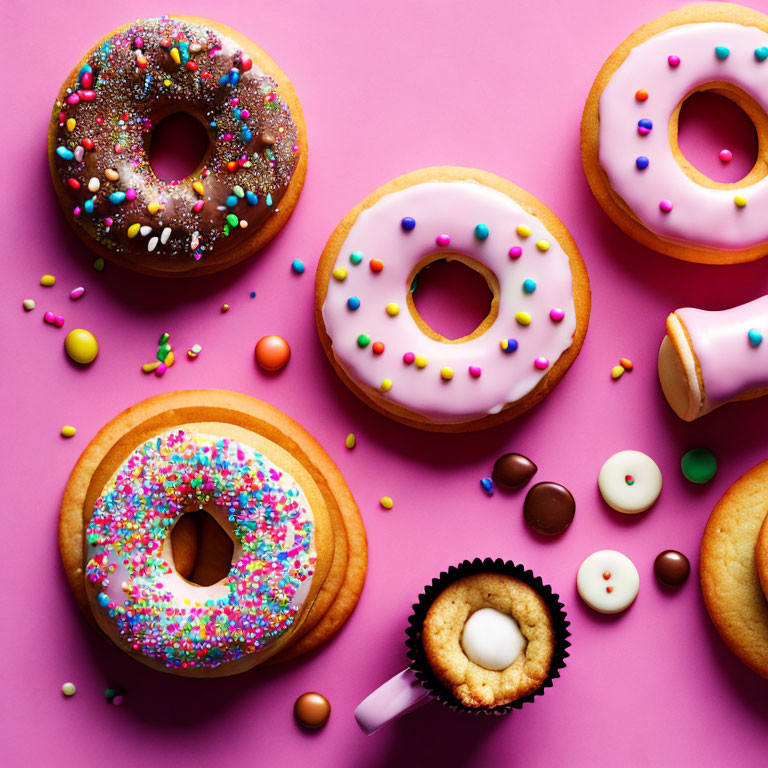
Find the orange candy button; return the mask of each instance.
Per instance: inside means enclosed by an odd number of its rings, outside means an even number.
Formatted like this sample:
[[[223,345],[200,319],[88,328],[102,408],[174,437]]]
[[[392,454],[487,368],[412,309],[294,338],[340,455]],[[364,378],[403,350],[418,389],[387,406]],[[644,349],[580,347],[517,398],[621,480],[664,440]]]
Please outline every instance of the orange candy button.
[[[278,335],[269,335],[260,339],[256,345],[255,350],[256,361],[263,370],[270,371],[276,371],[281,369],[289,362],[291,351],[287,341]]]

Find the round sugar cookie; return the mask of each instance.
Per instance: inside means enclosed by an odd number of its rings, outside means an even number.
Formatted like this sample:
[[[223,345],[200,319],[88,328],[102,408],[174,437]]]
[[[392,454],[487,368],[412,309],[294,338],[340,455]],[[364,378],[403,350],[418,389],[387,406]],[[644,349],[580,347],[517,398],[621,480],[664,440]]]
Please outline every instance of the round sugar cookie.
[[[768,602],[761,586],[761,573],[765,584],[765,542],[768,534],[762,533],[768,508],[768,461],[764,461],[745,473],[729,487],[715,506],[706,525],[701,544],[700,561],[700,578],[705,604],[716,629],[733,653],[745,664],[762,676],[768,678]],[[759,553],[761,569],[758,568],[757,549]]]
[[[582,600],[591,608],[601,613],[610,614],[617,613],[627,609],[636,599],[639,589],[639,574],[633,562],[626,555],[614,550],[601,550],[590,555],[582,562],[577,574],[577,589]]]
[[[650,457],[640,451],[626,450],[614,454],[603,464],[598,477],[598,486],[603,499],[612,508],[625,514],[636,514],[649,509],[656,501],[662,489],[662,476],[658,466]]]

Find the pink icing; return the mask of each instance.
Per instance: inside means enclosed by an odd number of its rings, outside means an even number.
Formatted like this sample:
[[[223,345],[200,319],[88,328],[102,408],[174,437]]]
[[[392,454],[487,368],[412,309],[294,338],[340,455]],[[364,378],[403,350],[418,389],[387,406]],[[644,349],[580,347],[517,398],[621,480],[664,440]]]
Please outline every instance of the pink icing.
[[[706,406],[714,408],[732,399],[743,392],[768,386],[768,295],[753,301],[727,310],[713,311],[691,308],[678,309],[675,313],[682,322],[690,338],[693,350],[698,358],[705,389]],[[763,335],[764,341],[756,347],[751,344],[748,337],[749,329],[755,329]]]
[[[507,404],[526,396],[552,367],[538,368],[535,360],[545,358],[552,364],[571,346],[576,324],[569,257],[541,222],[504,193],[471,181],[421,183],[387,195],[359,215],[340,250],[334,268],[342,267],[348,272],[344,280],[331,279],[323,308],[323,316],[336,359],[354,380],[377,391],[386,378],[393,382],[386,396],[406,408],[435,421],[460,421],[498,412]],[[467,342],[448,344],[429,338],[418,328],[406,304],[409,276],[420,260],[443,249],[435,243],[438,236],[451,237],[446,259],[453,251],[468,255],[492,269],[499,282],[499,314],[485,334]],[[370,345],[359,347],[358,335],[367,334],[372,342],[384,342],[386,352],[374,355]],[[506,338],[518,339],[519,348],[511,353],[504,353],[499,343]],[[519,311],[531,314],[531,325],[521,326],[514,317]],[[474,232],[477,224],[486,224],[490,233],[481,241]],[[414,217],[417,226],[410,232],[400,226],[404,217]],[[537,284],[532,294],[523,291],[523,282],[530,278]],[[374,273],[368,265],[373,258],[383,262],[383,270]],[[360,299],[360,307],[352,312],[346,302],[353,295]],[[565,315],[557,323],[550,318],[551,309],[560,308]],[[357,266],[349,259],[352,252],[362,252],[363,258]],[[399,304],[399,311],[394,317],[385,310],[389,303]],[[524,224],[532,233],[522,238],[515,229]],[[510,247],[522,247],[521,257],[510,258]],[[450,380],[441,378],[441,368],[453,369]],[[550,242],[547,251],[536,246],[541,239]],[[427,367],[419,367],[419,357],[427,358]]]
[[[768,107],[768,60],[757,61],[755,49],[768,45],[768,33],[757,28],[728,23],[709,22],[672,27],[632,49],[604,89],[599,102],[599,161],[613,189],[647,228],[658,236],[673,241],[696,244],[722,250],[745,249],[768,241],[768,177],[739,189],[715,189],[701,186],[683,172],[672,153],[668,133],[671,114],[693,88],[710,82],[725,81],[740,87],[764,107]],[[638,121],[643,119],[652,120],[653,128],[644,136],[638,131]],[[714,54],[716,46],[728,47],[730,53],[723,61]],[[641,155],[650,160],[647,168],[639,170],[634,162]],[[736,193],[746,197],[747,207],[737,207],[733,201]],[[637,101],[634,94],[643,88],[650,95],[646,101]],[[671,62],[679,57],[679,66]]]

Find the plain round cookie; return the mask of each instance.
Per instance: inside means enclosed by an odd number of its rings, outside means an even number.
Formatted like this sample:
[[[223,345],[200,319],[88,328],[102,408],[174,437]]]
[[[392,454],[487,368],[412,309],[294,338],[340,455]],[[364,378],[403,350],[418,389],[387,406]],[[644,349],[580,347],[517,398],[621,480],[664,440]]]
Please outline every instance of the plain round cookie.
[[[768,510],[768,460],[750,470],[732,484],[715,506],[710,516],[702,538],[700,557],[700,578],[705,604],[715,627],[727,645],[739,659],[761,676],[768,678],[768,602],[761,588],[756,559],[756,544]]]
[[[277,82],[281,100],[288,106],[298,133],[299,156],[289,183],[282,196],[275,213],[238,246],[227,251],[224,258],[203,258],[198,261],[191,259],[188,268],[171,270],[162,268],[162,260],[158,258],[142,264],[123,258],[91,237],[77,222],[70,205],[65,204],[63,183],[59,179],[55,166],[58,114],[55,107],[51,115],[47,142],[50,173],[65,217],[71,228],[87,247],[103,258],[131,270],[160,277],[196,276],[214,273],[242,261],[267,245],[284,227],[297,205],[305,180],[308,158],[307,134],[302,108],[291,80],[268,54],[240,32],[222,24],[197,16],[173,14],[169,18],[214,29],[223,36],[235,41],[251,58],[255,67]],[[65,79],[57,97],[65,99],[67,83],[76,82],[81,68],[105,39],[131,27],[132,23],[115,28],[87,50]],[[202,163],[189,176],[199,175],[208,157],[207,151]],[[145,150],[149,154],[149,143]]]
[[[591,304],[590,284],[586,268],[575,242],[564,224],[540,201],[516,185],[494,174],[477,169],[448,166],[436,166],[415,171],[396,178],[376,190],[348,213],[330,236],[319,262],[315,286],[315,317],[321,343],[330,362],[345,385],[361,400],[376,411],[409,426],[434,432],[460,432],[478,430],[496,425],[518,416],[540,402],[560,381],[579,353],[587,331]],[[525,396],[496,413],[460,422],[439,422],[424,418],[386,397],[384,393],[358,383],[335,358],[332,340],[327,331],[323,316],[323,308],[337,257],[359,215],[373,206],[385,196],[425,182],[458,182],[474,182],[503,193],[540,221],[567,254],[573,283],[573,299],[577,323],[571,345],[561,354],[535,388]],[[494,275],[475,259],[453,252],[450,257],[477,271],[480,266],[486,279]],[[479,337],[491,327],[498,313],[492,312],[472,333],[460,340],[466,341]],[[421,331],[429,338],[445,342],[444,338],[431,329],[417,314],[415,320]],[[440,258],[439,248],[435,248],[435,259]],[[403,303],[409,300],[404,287]]]
[[[760,529],[755,549],[755,557],[758,574],[763,592],[768,601],[768,513]]]
[[[59,547],[67,581],[80,608],[91,623],[96,624],[86,593],[83,568],[86,512],[117,467],[136,445],[157,434],[185,424],[217,425],[223,430],[280,453],[281,462],[288,462],[287,470],[310,489],[312,501],[330,522],[328,541],[320,546],[331,547],[331,558],[313,589],[300,625],[294,629],[266,663],[284,661],[314,650],[333,636],[347,620],[357,603],[364,584],[367,565],[367,540],[358,508],[340,472],[321,446],[297,423],[272,406],[243,394],[220,390],[188,390],[156,396],[128,408],[102,428],[82,454],[71,475],[62,500],[59,525]],[[235,674],[254,665],[247,655],[242,659],[205,672],[204,676]],[[149,662],[150,666],[168,672],[164,666]],[[134,656],[147,664],[145,657]]]
[[[552,618],[545,601],[532,587],[513,577],[494,573],[478,573],[455,581],[439,594],[428,610],[423,627],[422,642],[428,662],[434,673],[459,701],[470,707],[489,707],[507,704],[538,689],[547,678],[554,653],[555,639]],[[523,651],[510,666],[498,671],[489,670],[471,661],[462,647],[461,640],[466,622],[473,613],[484,608],[493,608],[515,619],[526,641]]]
[[[632,50],[642,43],[672,27],[705,22],[727,22],[768,31],[768,16],[753,9],[730,3],[698,3],[670,12],[640,27],[618,46],[608,58],[598,74],[587,98],[581,122],[581,146],[583,166],[587,180],[598,203],[619,228],[638,242],[651,249],[682,260],[715,264],[726,264],[752,261],[766,255],[766,243],[741,250],[722,250],[691,243],[676,243],[657,236],[643,225],[630,208],[612,188],[605,172],[599,164],[599,101],[604,89]],[[700,172],[687,161],[677,146],[677,118],[682,102],[671,116],[671,124],[655,127],[669,134],[675,157],[683,172],[703,187],[741,189],[765,176],[768,171],[765,148],[768,144],[768,117],[755,101],[728,82],[718,82],[716,89],[711,88],[712,83],[705,83],[702,88],[693,88],[691,93],[697,90],[714,90],[732,100],[746,112],[755,126],[758,139],[757,163],[747,177],[734,184],[722,184],[714,181]]]

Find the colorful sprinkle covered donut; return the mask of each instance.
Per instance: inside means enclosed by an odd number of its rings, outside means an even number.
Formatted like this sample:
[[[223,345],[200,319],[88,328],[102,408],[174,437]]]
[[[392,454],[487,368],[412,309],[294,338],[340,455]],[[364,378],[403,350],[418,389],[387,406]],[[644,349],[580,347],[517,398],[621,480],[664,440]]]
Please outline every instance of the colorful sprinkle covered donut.
[[[120,415],[95,438],[74,470],[61,508],[60,545],[70,585],[85,611],[120,648],[147,664],[164,671],[195,676],[214,676],[238,673],[270,658],[287,658],[310,650],[326,640],[342,625],[358,600],[365,573],[365,537],[357,508],[338,472],[319,446],[291,420],[265,404],[230,392],[179,392],[146,401]],[[227,553],[219,578],[207,578],[221,553]]]
[[[458,431],[486,427],[515,416],[537,403],[555,386],[578,354],[587,328],[590,304],[589,280],[577,248],[565,227],[543,204],[503,178],[472,169],[439,167],[424,169],[399,178],[379,189],[349,213],[329,239],[319,266],[316,285],[316,320],[326,354],[347,385],[370,406],[404,423],[433,431]],[[471,335],[450,341],[432,330],[417,313],[411,291],[413,280],[424,267],[440,259],[456,259],[483,275],[493,296],[490,314]]]
[[[65,81],[53,109],[48,142],[49,163],[55,188],[66,216],[82,239],[102,256],[139,271],[159,275],[193,275],[214,272],[236,263],[268,243],[286,223],[298,200],[305,176],[307,153],[303,115],[292,84],[267,54],[234,30],[203,19],[180,16],[141,20],[112,32],[87,53]],[[186,179],[166,182],[157,178],[149,163],[149,148],[154,126],[174,112],[186,112],[202,122],[211,144],[199,167]]]
[[[768,219],[764,214],[768,200],[768,16],[733,4],[711,3],[690,6],[663,16],[639,29],[615,50],[599,73],[587,101],[582,122],[582,154],[586,176],[600,205],[625,232],[651,249],[685,260],[713,263],[733,263],[756,259],[768,252]],[[746,112],[755,125],[758,139],[757,161],[748,175],[736,183],[719,183],[707,177],[689,163],[678,148],[678,118],[683,103],[692,93],[711,90],[732,100]]]

